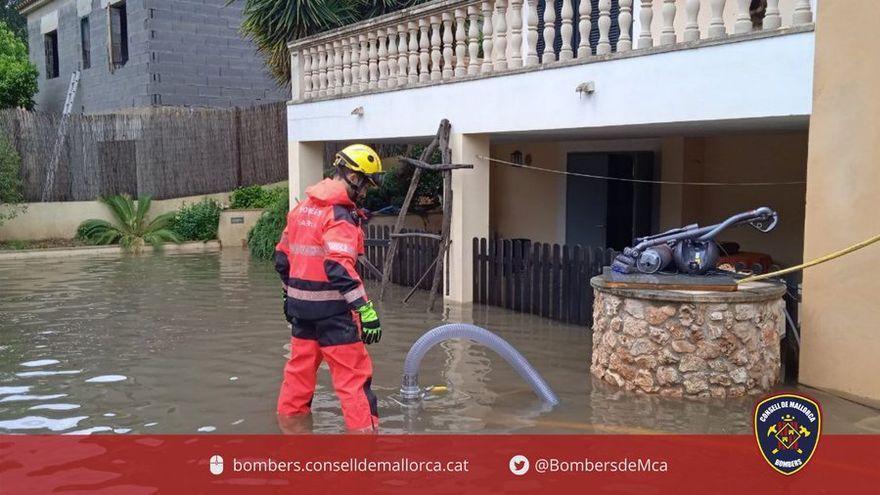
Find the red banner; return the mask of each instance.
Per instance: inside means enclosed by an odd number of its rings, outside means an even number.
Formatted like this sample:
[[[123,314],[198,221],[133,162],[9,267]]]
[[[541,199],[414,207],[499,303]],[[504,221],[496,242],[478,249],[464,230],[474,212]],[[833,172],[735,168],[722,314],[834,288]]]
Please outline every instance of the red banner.
[[[788,477],[773,470],[762,457],[754,436],[690,435],[581,435],[558,435],[315,436],[138,435],[124,436],[28,436],[0,435],[0,494],[62,494],[236,493],[310,493],[330,491],[342,494],[391,493],[532,493],[552,490],[556,493],[798,493],[880,493],[880,436],[824,435],[807,467]]]

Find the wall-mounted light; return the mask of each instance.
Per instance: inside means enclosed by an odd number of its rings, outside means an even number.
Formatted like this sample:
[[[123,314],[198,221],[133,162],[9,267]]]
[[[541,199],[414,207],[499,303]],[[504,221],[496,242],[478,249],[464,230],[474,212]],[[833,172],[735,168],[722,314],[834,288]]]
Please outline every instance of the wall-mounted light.
[[[582,96],[587,95],[592,95],[595,91],[595,81],[588,81],[580,84],[576,87],[576,92]]]
[[[510,161],[514,164],[518,166],[531,165],[532,158],[530,154],[523,154],[520,150],[516,150],[511,153],[510,157]]]
[[[510,157],[510,161],[515,164],[519,166],[523,165],[524,163],[524,157],[522,152],[518,150],[516,150],[511,153]]]
[[[351,111],[351,115],[355,115],[361,118],[364,114],[364,107],[362,106],[358,106],[360,107],[357,107]]]

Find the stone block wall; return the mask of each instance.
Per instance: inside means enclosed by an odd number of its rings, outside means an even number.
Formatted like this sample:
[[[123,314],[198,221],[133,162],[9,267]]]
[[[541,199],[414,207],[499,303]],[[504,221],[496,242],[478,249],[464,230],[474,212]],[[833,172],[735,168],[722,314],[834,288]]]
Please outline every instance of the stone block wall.
[[[90,25],[91,67],[83,70],[73,109],[77,113],[106,113],[150,106],[226,107],[255,105],[288,100],[289,88],[279,87],[266,70],[263,59],[252,42],[242,37],[240,30],[244,1],[228,4],[227,0],[126,0],[129,52],[129,59],[125,66],[110,69],[108,49],[108,5],[115,2],[100,0],[63,1],[55,0],[27,13],[30,58],[40,72],[38,79],[39,91],[35,98],[37,111],[58,113],[62,110],[71,74],[82,66],[80,18],[88,16]],[[45,50],[41,24],[43,16],[58,15],[59,77],[46,79]]]
[[[671,397],[711,397],[720,398],[765,392],[778,381],[780,374],[780,340],[785,334],[784,302],[778,296],[764,301],[738,303],[662,301],[625,297],[597,289],[595,295],[591,374],[609,383],[629,390]]]

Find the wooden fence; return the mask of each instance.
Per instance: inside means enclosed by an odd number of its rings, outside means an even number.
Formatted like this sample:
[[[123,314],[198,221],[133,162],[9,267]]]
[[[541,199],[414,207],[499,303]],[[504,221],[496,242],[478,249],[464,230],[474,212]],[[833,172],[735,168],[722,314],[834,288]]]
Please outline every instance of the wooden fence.
[[[71,115],[51,197],[53,201],[90,200],[111,194],[151,195],[155,200],[229,191],[239,186],[277,182],[287,178],[286,106],[283,102],[253,107],[220,109],[158,108],[137,109],[124,113],[97,115]],[[0,134],[7,139],[20,155],[25,200],[40,202],[46,175],[46,167],[51,161],[61,115],[28,112],[23,110],[1,110],[0,115]]]
[[[419,279],[424,275],[437,255],[439,247],[438,240],[420,237],[405,237],[400,240],[392,267],[391,279],[393,283],[413,288],[418,282],[418,289],[430,290],[432,284],[434,272],[433,267],[419,284]],[[387,226],[376,226],[370,225],[366,230],[365,254],[369,261],[381,270],[385,262],[385,257],[389,247],[391,228]],[[365,268],[359,271],[364,278],[374,280],[381,280],[376,274]],[[442,280],[438,287],[442,293]],[[410,229],[403,232],[416,232]]]
[[[589,278],[601,273],[602,267],[609,264],[617,252],[610,249],[540,243],[523,240],[473,238],[474,270],[473,282],[475,302],[542,316],[570,323],[585,325],[591,325],[593,294]]]

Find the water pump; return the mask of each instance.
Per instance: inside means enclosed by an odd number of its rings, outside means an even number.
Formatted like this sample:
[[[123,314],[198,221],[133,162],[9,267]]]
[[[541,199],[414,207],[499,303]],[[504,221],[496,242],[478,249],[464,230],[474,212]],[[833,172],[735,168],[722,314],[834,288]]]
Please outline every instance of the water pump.
[[[715,267],[720,256],[719,249],[714,239],[721,232],[729,227],[747,223],[759,231],[766,233],[774,229],[778,221],[778,213],[767,207],[762,207],[734,215],[720,223],[704,227],[694,224],[646,237],[637,238],[634,246],[625,248],[623,252],[615,257],[611,267],[613,271],[624,274],[641,273],[652,274],[669,269],[674,262],[677,272],[692,275],[703,275]]]

